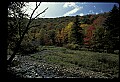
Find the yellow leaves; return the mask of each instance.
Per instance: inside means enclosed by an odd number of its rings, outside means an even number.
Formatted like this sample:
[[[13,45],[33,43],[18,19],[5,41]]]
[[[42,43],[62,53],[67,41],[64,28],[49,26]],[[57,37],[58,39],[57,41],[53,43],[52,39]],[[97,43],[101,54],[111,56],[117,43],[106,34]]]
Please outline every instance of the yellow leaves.
[[[87,24],[81,24],[80,27],[83,28],[90,26]]]
[[[65,28],[64,32],[68,33],[70,31],[73,24],[73,22],[70,22]]]
[[[65,28],[63,28],[57,32],[57,33],[56,37],[58,42],[61,41],[63,42],[67,39],[72,27],[73,23],[74,22],[70,22]]]

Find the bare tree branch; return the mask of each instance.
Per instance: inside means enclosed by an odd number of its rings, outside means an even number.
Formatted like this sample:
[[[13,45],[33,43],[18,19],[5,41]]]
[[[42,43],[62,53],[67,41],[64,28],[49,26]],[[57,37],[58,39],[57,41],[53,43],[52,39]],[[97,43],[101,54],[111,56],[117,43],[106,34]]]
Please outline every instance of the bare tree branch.
[[[37,15],[31,20],[33,20],[43,13],[49,8],[47,6],[47,8]]]
[[[37,1],[36,3],[36,8],[37,6]]]
[[[31,20],[33,15],[38,7],[40,6],[41,2],[40,2],[33,11],[30,17],[30,21]]]

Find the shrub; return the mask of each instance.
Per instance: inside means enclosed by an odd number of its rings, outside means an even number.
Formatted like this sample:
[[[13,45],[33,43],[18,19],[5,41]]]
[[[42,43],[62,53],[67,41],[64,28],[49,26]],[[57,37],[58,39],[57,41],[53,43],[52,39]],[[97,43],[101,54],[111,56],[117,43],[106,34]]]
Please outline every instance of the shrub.
[[[77,44],[76,44],[70,43],[72,44],[68,44],[67,43],[66,48],[70,49],[75,50],[79,49],[81,47]]]
[[[39,46],[35,45],[34,45],[31,43],[25,43],[27,44],[22,44],[20,50],[20,54],[21,52],[24,56],[25,55],[37,52],[38,50],[39,52]]]

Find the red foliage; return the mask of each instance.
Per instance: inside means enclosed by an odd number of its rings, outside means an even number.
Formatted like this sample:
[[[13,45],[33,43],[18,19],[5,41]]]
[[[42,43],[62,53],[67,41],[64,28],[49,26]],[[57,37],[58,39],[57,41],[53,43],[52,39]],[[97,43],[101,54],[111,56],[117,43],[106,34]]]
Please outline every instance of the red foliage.
[[[92,30],[90,31],[95,30],[95,27],[94,26],[90,26],[89,28],[88,26],[88,30]]]
[[[89,28],[88,26],[86,37],[84,39],[84,44],[90,44],[90,40],[92,39],[93,35],[93,30],[95,30],[95,27],[94,26],[90,26]]]

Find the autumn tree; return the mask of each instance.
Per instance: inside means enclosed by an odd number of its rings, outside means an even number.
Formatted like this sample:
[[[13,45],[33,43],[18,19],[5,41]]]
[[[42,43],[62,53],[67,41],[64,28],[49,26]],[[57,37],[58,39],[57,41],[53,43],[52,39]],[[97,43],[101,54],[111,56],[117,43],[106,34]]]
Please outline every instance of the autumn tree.
[[[55,41],[57,46],[62,46],[62,38],[61,33],[61,29],[60,29],[56,32]]]
[[[91,41],[92,43],[92,47],[94,50],[95,51],[103,51],[104,49],[104,37],[105,31],[102,24],[103,24],[106,18],[107,17],[105,17],[101,15],[99,15],[93,22],[92,26],[93,25],[96,29],[94,32],[94,35]]]
[[[84,41],[85,47],[90,48],[91,48],[91,47],[93,44],[94,31],[96,30],[94,26],[92,25],[91,25],[87,27],[86,34],[84,36]]]
[[[70,43],[68,41],[70,38],[71,29],[73,24],[73,22],[72,22],[68,23],[68,24],[64,29],[63,34],[64,40],[63,40],[65,44]]]

